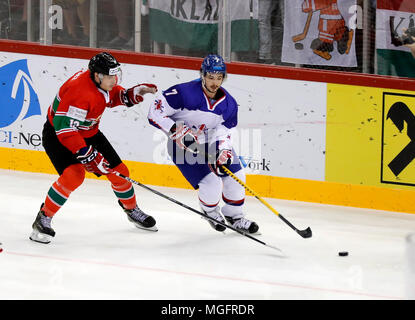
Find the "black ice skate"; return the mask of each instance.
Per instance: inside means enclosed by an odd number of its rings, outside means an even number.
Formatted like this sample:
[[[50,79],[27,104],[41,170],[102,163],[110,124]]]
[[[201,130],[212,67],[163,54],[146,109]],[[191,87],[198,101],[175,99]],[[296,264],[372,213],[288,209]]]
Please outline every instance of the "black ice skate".
[[[243,217],[242,218],[234,219],[231,217],[225,216],[226,220],[236,229],[237,229],[242,232],[251,234],[256,233],[258,232],[259,228],[259,226],[253,221],[251,221]]]
[[[32,225],[33,230],[29,238],[33,241],[46,244],[50,243],[51,239],[55,236],[55,231],[52,229],[51,224],[51,220],[53,219],[45,215],[44,211],[42,209],[44,204],[42,203],[40,210],[33,224]]]
[[[124,208],[121,202],[122,201],[118,201],[119,204],[123,209],[127,215],[129,221],[131,222],[138,228],[150,231],[158,231],[155,220],[153,217],[146,214],[137,206],[134,208],[130,210]]]
[[[202,210],[205,215],[210,217],[214,219],[223,223],[225,223],[225,221],[220,213],[220,208],[216,206],[215,210],[211,211],[208,213],[204,210],[202,208]],[[216,223],[210,219],[205,219],[208,221],[212,228],[216,230],[217,231],[222,232],[226,230],[226,227],[223,226],[217,223]]]

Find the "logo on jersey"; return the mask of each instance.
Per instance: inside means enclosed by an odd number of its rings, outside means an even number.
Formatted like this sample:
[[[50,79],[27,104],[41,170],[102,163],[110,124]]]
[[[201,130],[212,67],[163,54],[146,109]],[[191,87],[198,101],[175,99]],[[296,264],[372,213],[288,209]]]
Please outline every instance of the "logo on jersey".
[[[23,120],[32,116],[41,115],[41,111],[38,97],[33,87],[33,83],[28,68],[27,59],[23,59],[8,64],[0,68],[0,128],[7,127],[19,119]]]
[[[155,103],[155,110],[159,110],[162,111],[163,109],[162,101],[160,99],[156,99],[158,100],[155,100],[154,105]]]

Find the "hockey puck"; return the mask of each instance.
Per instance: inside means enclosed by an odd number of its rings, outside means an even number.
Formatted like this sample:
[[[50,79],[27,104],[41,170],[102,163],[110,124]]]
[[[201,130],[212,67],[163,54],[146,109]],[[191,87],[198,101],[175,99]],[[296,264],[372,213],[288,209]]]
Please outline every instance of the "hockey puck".
[[[348,256],[348,252],[346,251],[342,251],[337,254],[340,256]]]
[[[303,50],[304,49],[304,45],[301,43],[295,43],[295,49],[298,50]]]

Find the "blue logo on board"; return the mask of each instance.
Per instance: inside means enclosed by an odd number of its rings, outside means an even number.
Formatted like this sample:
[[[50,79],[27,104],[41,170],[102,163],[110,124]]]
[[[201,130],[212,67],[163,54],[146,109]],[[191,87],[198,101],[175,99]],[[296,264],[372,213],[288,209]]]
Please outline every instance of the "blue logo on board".
[[[33,87],[33,83],[28,68],[27,59],[23,59],[8,64],[0,68],[0,128],[6,127],[14,123],[22,114],[23,116],[21,120],[37,115],[41,115],[41,111],[38,97]]]

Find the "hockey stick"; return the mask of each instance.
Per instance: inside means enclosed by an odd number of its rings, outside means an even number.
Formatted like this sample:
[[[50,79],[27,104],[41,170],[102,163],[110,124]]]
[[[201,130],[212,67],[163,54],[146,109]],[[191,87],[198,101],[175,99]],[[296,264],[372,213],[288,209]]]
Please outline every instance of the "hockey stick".
[[[292,37],[292,41],[295,42],[302,41],[307,35],[310,26],[313,13],[314,12],[309,12],[308,15],[306,23],[304,29],[302,33]]]
[[[310,238],[313,234],[309,226],[307,229],[302,230],[298,230],[293,224],[286,219],[276,210],[267,202],[263,199],[253,190],[244,183],[236,176],[229,169],[222,165],[223,166],[220,166],[222,170],[237,182],[256,198],[269,209],[274,213],[292,229],[304,238]],[[216,160],[211,154],[202,152],[203,151],[199,150],[200,153],[204,154],[208,161],[212,161],[215,162]]]
[[[285,218],[271,206],[244,183],[229,170],[229,169],[222,165],[221,168],[223,170],[241,185],[256,198],[267,207],[275,214],[280,218],[289,226],[294,230],[301,236],[304,238],[308,238],[312,237],[312,231],[310,227],[307,227],[309,228],[303,230],[299,230],[293,225]]]
[[[237,229],[232,226],[228,225],[209,216],[204,214],[201,212],[189,206],[162,193],[147,186],[120,173],[116,171],[111,172],[120,177],[149,191],[181,206],[201,216],[206,219],[213,221],[216,223],[232,230],[261,244],[279,251],[282,252],[282,250],[274,246],[268,244]]]
[[[310,227],[307,228],[303,230],[299,230],[284,217],[278,212],[270,205],[264,200],[254,191],[250,188],[230,171],[229,169],[222,165],[221,166],[222,170],[236,181],[262,203],[281,219],[289,226],[301,236],[304,238],[308,238],[312,237],[312,231]],[[208,160],[212,161],[214,158],[213,156],[207,153],[204,153]]]

